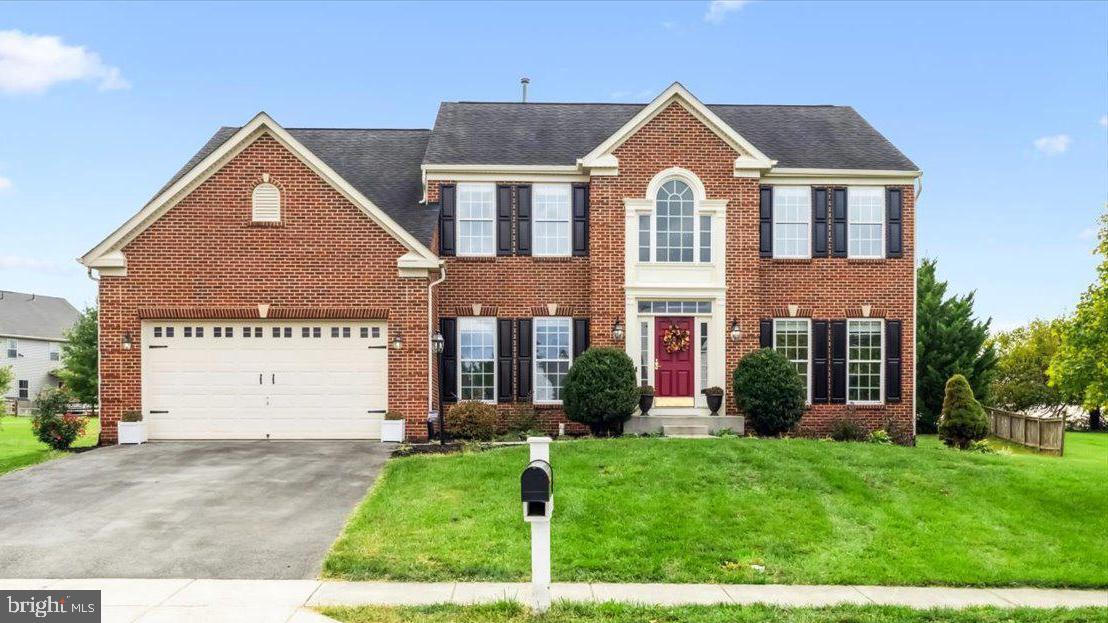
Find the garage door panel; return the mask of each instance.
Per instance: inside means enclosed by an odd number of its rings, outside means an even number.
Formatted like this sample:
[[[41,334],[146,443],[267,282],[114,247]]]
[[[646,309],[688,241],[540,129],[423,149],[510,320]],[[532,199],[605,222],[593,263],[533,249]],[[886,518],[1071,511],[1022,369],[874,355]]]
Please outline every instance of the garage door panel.
[[[338,439],[379,438],[382,413],[387,405],[387,336],[384,322],[346,322],[322,323],[220,321],[216,322],[161,321],[143,323],[143,405],[152,439]],[[203,337],[199,337],[197,327],[203,327]],[[333,328],[337,329],[338,337],[331,337]]]

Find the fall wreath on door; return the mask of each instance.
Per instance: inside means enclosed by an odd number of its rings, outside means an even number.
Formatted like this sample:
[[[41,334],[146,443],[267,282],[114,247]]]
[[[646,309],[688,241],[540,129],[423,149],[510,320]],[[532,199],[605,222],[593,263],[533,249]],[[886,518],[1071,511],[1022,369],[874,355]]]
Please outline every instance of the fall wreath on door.
[[[671,354],[681,352],[689,348],[690,340],[689,331],[673,324],[664,330],[662,338],[663,345],[667,353]]]

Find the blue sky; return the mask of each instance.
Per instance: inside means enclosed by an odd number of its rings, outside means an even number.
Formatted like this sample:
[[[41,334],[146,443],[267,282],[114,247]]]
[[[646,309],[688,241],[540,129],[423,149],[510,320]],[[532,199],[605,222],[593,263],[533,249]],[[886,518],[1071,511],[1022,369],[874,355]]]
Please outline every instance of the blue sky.
[[[95,289],[74,260],[131,215],[222,125],[239,125],[263,109],[286,127],[431,127],[440,100],[516,100],[519,76],[528,75],[535,101],[647,101],[676,79],[707,103],[843,104],[853,106],[926,172],[917,220],[919,252],[939,259],[940,272],[958,291],[978,291],[978,311],[1003,328],[1069,311],[1094,275],[1094,224],[1108,197],[1108,3],[749,3],[547,4],[529,2],[492,4],[0,4],[0,250],[0,288],[65,296],[78,305],[94,302]]]

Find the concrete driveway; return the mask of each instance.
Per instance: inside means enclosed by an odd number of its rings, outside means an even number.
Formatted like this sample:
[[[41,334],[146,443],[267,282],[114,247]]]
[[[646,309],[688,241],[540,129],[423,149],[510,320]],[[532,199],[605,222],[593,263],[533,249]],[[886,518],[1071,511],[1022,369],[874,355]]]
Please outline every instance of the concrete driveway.
[[[317,577],[324,556],[350,514],[376,478],[391,449],[376,442],[257,442],[168,442],[101,448],[0,476],[0,578],[198,578],[293,579]]]

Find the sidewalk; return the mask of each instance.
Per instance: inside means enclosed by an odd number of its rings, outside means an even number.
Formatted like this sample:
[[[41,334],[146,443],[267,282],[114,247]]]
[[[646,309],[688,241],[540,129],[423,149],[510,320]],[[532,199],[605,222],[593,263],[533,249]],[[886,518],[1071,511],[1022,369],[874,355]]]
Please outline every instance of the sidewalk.
[[[308,608],[335,605],[421,605],[443,603],[469,604],[502,600],[530,601],[530,584],[511,583],[450,583],[335,582],[311,580],[111,579],[34,580],[0,580],[0,589],[19,590],[44,589],[89,589],[102,591],[103,623],[218,623],[222,622],[267,623],[320,623],[332,621]],[[1078,590],[1015,588],[971,589],[967,588],[770,585],[555,583],[552,588],[553,600],[634,602],[661,605],[696,604],[745,604],[760,603],[784,606],[826,606],[843,603],[865,605],[900,605],[918,608],[983,606],[1052,608],[1057,607],[1108,606],[1108,590]]]

